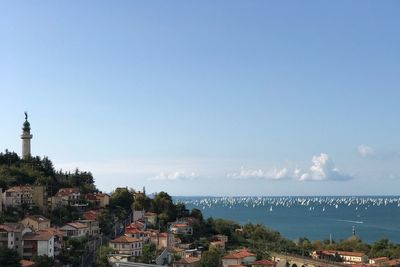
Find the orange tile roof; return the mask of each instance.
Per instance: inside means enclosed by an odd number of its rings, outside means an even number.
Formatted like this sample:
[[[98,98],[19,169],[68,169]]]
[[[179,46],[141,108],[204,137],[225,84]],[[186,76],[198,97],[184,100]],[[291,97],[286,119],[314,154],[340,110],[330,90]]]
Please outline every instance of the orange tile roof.
[[[239,259],[252,256],[256,256],[256,255],[250,252],[246,249],[241,249],[243,250],[236,251],[227,255],[222,258],[225,259]]]
[[[28,218],[35,221],[39,223],[45,222],[49,222],[50,220],[41,215],[29,215],[25,218]]]
[[[68,196],[72,194],[79,193],[79,190],[76,188],[61,188],[56,194],[55,196],[59,197]]]
[[[133,234],[137,234],[144,233],[144,231],[142,231],[136,228],[137,227],[131,227],[129,226],[125,228],[125,233]]]
[[[183,258],[175,262],[177,264],[190,264],[195,263],[201,260],[199,259],[201,258],[193,257],[189,257],[187,258]]]
[[[13,228],[3,224],[1,225],[0,226],[0,231],[13,232],[14,232],[14,229]]]
[[[23,236],[23,240],[26,241],[47,241],[51,239],[54,235],[53,234],[46,231],[37,231],[39,232],[31,233],[27,233]]]
[[[251,264],[258,265],[272,265],[276,264],[272,261],[266,260],[258,260],[260,261],[256,261]]]
[[[90,210],[88,211],[86,211],[83,215],[84,219],[89,220],[96,220],[99,213],[98,211]]]
[[[12,187],[5,191],[6,192],[20,192],[33,191],[33,190],[32,186],[16,186]]]
[[[320,252],[324,253],[322,254],[332,255],[337,253],[339,255],[345,256],[362,257],[366,254],[365,253],[359,252],[340,251],[330,250],[325,250]]]
[[[110,243],[129,243],[140,242],[140,240],[136,238],[130,237],[123,235],[124,236],[120,236],[110,241]]]
[[[177,228],[184,227],[188,227],[189,225],[185,223],[176,223],[175,225],[174,223],[172,227],[179,227]]]
[[[375,258],[369,259],[372,261],[379,261],[390,260],[386,257],[377,257],[379,258]]]
[[[87,228],[87,225],[83,224],[79,222],[71,222],[66,224],[74,228],[78,229]]]
[[[48,228],[44,230],[39,230],[42,231],[47,231],[49,233],[53,234],[53,235],[61,237],[66,236],[66,233],[57,228]]]
[[[36,264],[35,262],[27,260],[22,259],[21,261],[20,259],[20,263],[21,267],[26,267],[35,266]]]

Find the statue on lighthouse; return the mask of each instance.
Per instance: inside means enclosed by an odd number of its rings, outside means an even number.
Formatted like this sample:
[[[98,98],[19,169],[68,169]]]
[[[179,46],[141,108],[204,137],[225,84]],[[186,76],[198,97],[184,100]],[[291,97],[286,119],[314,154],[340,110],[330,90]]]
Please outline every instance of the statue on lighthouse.
[[[23,130],[21,137],[22,141],[22,158],[25,159],[29,158],[31,155],[31,140],[33,136],[30,132],[30,124],[28,121],[28,113],[26,112],[24,112],[25,116],[25,123],[24,121],[23,126],[22,130]]]

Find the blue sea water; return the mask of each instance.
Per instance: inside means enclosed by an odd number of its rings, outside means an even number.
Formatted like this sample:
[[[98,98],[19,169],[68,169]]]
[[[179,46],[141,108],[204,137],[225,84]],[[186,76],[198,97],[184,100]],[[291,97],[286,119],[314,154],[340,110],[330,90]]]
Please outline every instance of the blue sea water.
[[[241,224],[248,223],[261,223],[274,230],[278,231],[287,238],[294,240],[301,237],[306,237],[312,240],[320,240],[329,239],[331,234],[333,240],[340,241],[351,236],[354,228],[356,233],[364,242],[372,243],[383,237],[387,238],[394,243],[400,243],[400,196],[391,196],[327,197],[322,197],[175,197],[174,200],[185,203],[188,209],[197,208],[202,210],[204,217],[222,218],[232,220]]]

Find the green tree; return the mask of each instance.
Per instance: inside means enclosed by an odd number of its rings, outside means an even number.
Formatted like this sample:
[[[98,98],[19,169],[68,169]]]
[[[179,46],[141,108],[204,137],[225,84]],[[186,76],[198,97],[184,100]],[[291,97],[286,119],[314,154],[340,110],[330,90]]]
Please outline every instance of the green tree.
[[[209,250],[203,253],[203,254],[200,261],[197,263],[196,267],[218,267],[222,266],[221,257],[221,253],[216,249],[213,248]]]
[[[110,246],[106,245],[103,245],[97,250],[96,255],[96,259],[94,263],[94,266],[97,267],[105,267],[109,266],[108,261],[108,254],[109,254],[113,252],[113,250]]]
[[[134,200],[132,192],[129,191],[128,188],[118,188],[111,194],[110,198],[110,202],[109,207],[112,209],[117,209],[119,206],[129,213],[131,212],[131,208]]]
[[[54,258],[53,258],[46,256],[35,256],[31,259],[38,265],[36,266],[45,267],[53,267],[54,265]]]
[[[4,246],[0,246],[0,267],[17,267],[21,266],[20,263],[20,259],[21,259],[16,250],[10,249]]]
[[[113,233],[114,221],[114,216],[111,214],[109,209],[106,209],[101,212],[98,217],[99,224],[101,231],[104,235],[109,236]]]
[[[140,258],[140,262],[145,263],[150,263],[154,260],[156,259],[156,246],[154,243],[150,243],[148,244],[144,244],[143,247],[142,251],[142,255]]]

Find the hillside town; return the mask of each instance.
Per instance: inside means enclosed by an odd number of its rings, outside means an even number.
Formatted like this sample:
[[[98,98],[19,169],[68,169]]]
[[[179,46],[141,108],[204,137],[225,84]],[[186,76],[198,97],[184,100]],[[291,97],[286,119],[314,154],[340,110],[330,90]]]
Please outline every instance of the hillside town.
[[[26,113],[22,136],[22,158],[13,152],[0,153],[0,179],[2,187],[0,201],[1,216],[0,221],[0,266],[161,266],[184,267],[294,267],[317,266],[392,267],[400,266],[400,247],[390,244],[388,240],[380,240],[371,246],[362,243],[354,233],[349,239],[336,244],[317,241],[311,242],[305,238],[297,241],[290,241],[264,226],[251,224],[243,225],[221,219],[204,219],[200,210],[196,209],[188,210],[183,203],[174,203],[170,195],[164,192],[147,195],[145,187],[140,191],[125,187],[120,187],[109,193],[102,192],[96,189],[93,178],[90,173],[77,170],[73,173],[55,172],[50,159],[31,156],[30,142],[32,138],[28,118]]]

